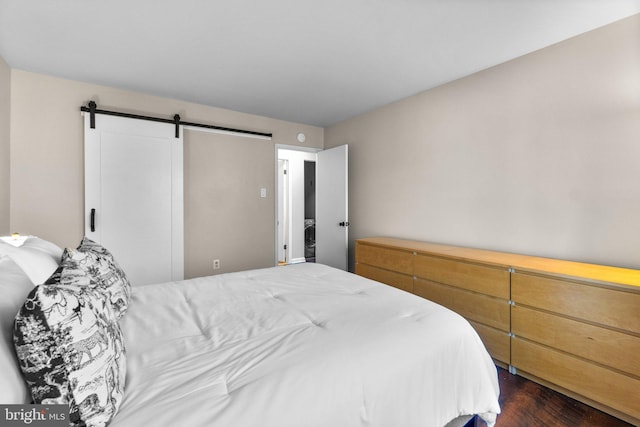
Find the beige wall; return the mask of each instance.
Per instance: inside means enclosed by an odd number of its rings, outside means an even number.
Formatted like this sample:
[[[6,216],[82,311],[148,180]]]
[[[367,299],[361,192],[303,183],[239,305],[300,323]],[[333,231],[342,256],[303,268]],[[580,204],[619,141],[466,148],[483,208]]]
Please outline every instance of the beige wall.
[[[10,233],[10,220],[9,209],[10,187],[10,104],[11,72],[10,68],[4,59],[0,56],[0,235],[5,235]]]
[[[347,142],[350,146],[350,239],[378,234],[628,267],[640,268],[640,14],[629,18],[531,54],[346,121],[325,130],[325,149]]]
[[[296,142],[297,132],[303,132],[308,136],[304,146],[323,147],[323,129],[143,94],[46,76],[14,69],[11,81],[11,175],[10,228],[25,234],[34,234],[53,241],[62,246],[76,246],[83,234],[83,123],[79,108],[94,99],[100,108],[171,118],[177,112],[184,120],[274,133],[272,141],[258,140],[191,131],[185,131],[185,274],[189,277],[212,274],[212,259],[221,259],[221,272],[269,266],[275,263],[275,144],[301,145]],[[267,199],[260,198],[261,187],[267,188]]]

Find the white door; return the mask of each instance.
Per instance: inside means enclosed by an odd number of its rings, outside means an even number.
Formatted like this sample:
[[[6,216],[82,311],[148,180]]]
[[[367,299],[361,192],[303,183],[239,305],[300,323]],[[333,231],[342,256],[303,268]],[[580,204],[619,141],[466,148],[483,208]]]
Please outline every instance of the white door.
[[[95,130],[89,127],[89,114],[85,114],[85,236],[102,244],[112,253],[131,281],[132,285],[138,285],[184,279],[183,204],[183,158],[182,129],[179,138],[175,138],[175,126],[171,124],[97,114]]]
[[[288,159],[278,159],[278,199],[277,209],[278,213],[277,218],[277,262],[284,264],[288,263],[289,259],[287,250],[290,245],[289,238],[289,234],[290,223],[289,219],[290,205],[289,198]]]
[[[316,176],[316,262],[332,266],[347,271],[348,260],[348,146],[344,145],[322,151],[317,153]]]

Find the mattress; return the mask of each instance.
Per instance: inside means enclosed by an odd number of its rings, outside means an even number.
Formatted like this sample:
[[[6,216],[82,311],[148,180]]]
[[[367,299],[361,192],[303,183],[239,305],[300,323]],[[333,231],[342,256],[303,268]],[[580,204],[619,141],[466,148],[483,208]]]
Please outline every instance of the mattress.
[[[127,378],[124,401],[110,427],[166,426],[271,427],[442,426],[461,415],[478,413],[491,427],[500,411],[498,401],[499,389],[496,368],[475,331],[461,316],[432,302],[368,279],[318,264],[297,264],[138,287],[134,288],[129,310],[121,321],[127,352]]]

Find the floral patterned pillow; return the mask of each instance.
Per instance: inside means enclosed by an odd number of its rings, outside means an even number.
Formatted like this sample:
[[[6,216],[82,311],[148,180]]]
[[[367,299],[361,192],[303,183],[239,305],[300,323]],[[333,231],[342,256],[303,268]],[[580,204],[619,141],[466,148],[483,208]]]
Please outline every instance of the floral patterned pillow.
[[[131,286],[125,274],[111,258],[92,251],[85,252],[80,250],[64,249],[60,266],[52,276],[62,285],[88,286],[104,293],[118,319],[126,312],[130,300]]]
[[[101,257],[108,259],[112,263],[117,265],[115,260],[113,256],[110,251],[109,251],[104,247],[100,244],[90,239],[85,236],[78,247],[77,250],[85,252],[91,252]]]
[[[37,286],[31,291],[16,318],[14,326],[14,343],[19,362],[35,404],[69,404],[71,426],[90,427],[106,426],[115,415],[123,399],[126,370],[126,360],[122,333],[115,314],[104,293],[94,287],[71,285],[60,285],[55,274],[43,285]]]

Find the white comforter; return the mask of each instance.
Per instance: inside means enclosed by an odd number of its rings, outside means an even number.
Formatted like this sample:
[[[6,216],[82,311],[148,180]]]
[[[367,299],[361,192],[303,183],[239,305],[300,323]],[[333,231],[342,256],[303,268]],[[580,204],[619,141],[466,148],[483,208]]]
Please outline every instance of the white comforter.
[[[382,427],[441,426],[460,415],[479,413],[492,425],[499,410],[496,368],[476,333],[463,318],[435,303],[358,276],[318,264],[299,264],[134,288],[132,302],[122,324],[126,342],[128,371],[125,399],[111,427],[191,426],[240,427],[337,427],[378,426]]]

